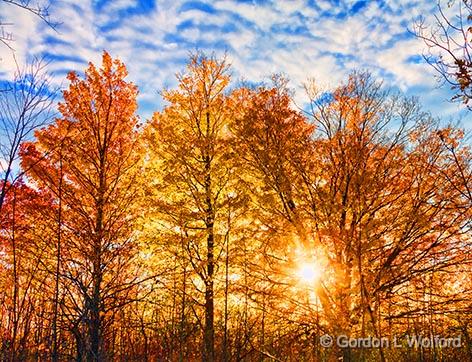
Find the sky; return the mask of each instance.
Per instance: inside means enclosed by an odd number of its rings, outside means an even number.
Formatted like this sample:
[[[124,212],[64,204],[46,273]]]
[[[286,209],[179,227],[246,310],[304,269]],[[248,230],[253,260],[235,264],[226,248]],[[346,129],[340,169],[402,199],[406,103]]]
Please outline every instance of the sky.
[[[459,104],[448,102],[452,95],[448,87],[438,87],[433,70],[422,58],[426,48],[424,44],[412,34],[415,22],[421,15],[430,21],[437,10],[435,1],[429,0],[278,0],[272,1],[188,0],[126,0],[106,1],[102,0],[60,1],[52,0],[49,8],[51,19],[59,23],[55,31],[35,16],[19,8],[0,2],[0,21],[12,23],[7,30],[13,32],[14,40],[12,44],[17,61],[21,64],[34,57],[46,57],[49,61],[48,70],[57,84],[64,88],[68,85],[65,76],[71,70],[82,72],[90,61],[99,64],[103,50],[123,60],[129,70],[129,78],[139,86],[139,113],[144,119],[163,106],[159,93],[162,88],[176,86],[175,73],[183,70],[190,52],[200,50],[220,56],[226,52],[230,63],[234,82],[243,79],[254,82],[266,80],[271,74],[283,72],[290,80],[290,85],[295,91],[297,105],[307,101],[302,90],[302,83],[313,78],[320,86],[328,88],[336,86],[355,69],[369,70],[387,85],[400,90],[406,94],[419,96],[424,108],[445,119],[455,120],[461,117],[466,128],[472,128],[472,120]],[[10,50],[0,45],[0,81],[11,76],[15,64]]]

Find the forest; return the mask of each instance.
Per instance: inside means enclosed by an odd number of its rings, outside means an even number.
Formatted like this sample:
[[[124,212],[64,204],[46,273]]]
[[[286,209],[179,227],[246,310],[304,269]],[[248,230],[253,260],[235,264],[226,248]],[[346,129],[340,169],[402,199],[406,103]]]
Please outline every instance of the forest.
[[[186,67],[176,74],[176,86],[160,91],[165,105],[147,120],[138,116],[138,86],[129,80],[125,63],[104,50],[100,64],[89,63],[83,73],[69,72],[61,94],[55,94],[44,63],[37,61],[19,71],[0,91],[1,180],[0,185],[0,361],[298,361],[472,361],[472,160],[470,136],[459,124],[437,118],[423,108],[416,97],[407,96],[367,71],[356,70],[330,90],[311,80],[304,83],[306,105],[297,104],[287,76],[274,73],[267,82],[241,82],[233,77],[229,57],[196,51],[189,55]],[[457,92],[456,100],[469,107],[472,62],[458,59],[448,63],[435,62]]]
[[[184,361],[260,361],[264,360],[327,361],[340,356],[348,360],[464,360],[472,355],[471,328],[471,153],[462,130],[452,125],[442,126],[413,99],[391,91],[367,72],[353,72],[346,81],[328,93],[312,83],[306,85],[311,104],[305,111],[295,108],[286,79],[275,74],[269,84],[255,86],[233,85],[227,60],[199,53],[192,55],[185,70],[178,75],[178,87],[163,91],[166,106],[145,122],[136,117],[138,88],[126,79],[126,65],[104,52],[101,65],[89,64],[83,77],[71,72],[58,109],[59,115],[52,123],[36,129],[39,112],[45,112],[51,100],[42,77],[24,77],[10,102],[1,107],[21,117],[10,140],[12,166],[18,151],[20,172],[12,183],[6,177],[1,190],[1,356],[4,361]],[[322,336],[398,338],[396,348],[324,347],[318,342]],[[408,335],[460,337],[461,349],[449,345],[408,347]],[[16,142],[34,127],[34,140]]]

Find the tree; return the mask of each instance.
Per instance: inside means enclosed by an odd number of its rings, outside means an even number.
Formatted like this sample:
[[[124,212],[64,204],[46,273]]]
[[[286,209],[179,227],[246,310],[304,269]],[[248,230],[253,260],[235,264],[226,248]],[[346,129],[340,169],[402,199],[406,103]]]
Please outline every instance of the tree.
[[[89,64],[83,77],[70,72],[70,83],[59,106],[60,118],[38,130],[27,121],[8,123],[14,145],[35,129],[35,139],[24,142],[9,155],[20,155],[20,170],[10,161],[10,176],[6,178],[0,218],[0,360],[104,361],[111,360],[198,360],[210,361],[313,360],[396,360],[432,359],[468,360],[472,346],[471,294],[471,152],[463,131],[454,125],[444,125],[420,108],[416,100],[391,91],[367,72],[355,72],[334,89],[322,90],[314,82],[305,86],[311,101],[305,110],[295,108],[287,80],[277,74],[268,85],[231,87],[228,61],[199,53],[192,56],[175,89],[162,92],[167,105],[141,128],[136,112],[137,87],[126,80],[126,66],[104,51],[101,67]],[[460,336],[465,348],[449,349],[434,344],[431,348],[320,348],[320,335],[389,338],[411,335]]]
[[[41,192],[32,189],[19,180],[11,188],[4,201],[4,207],[0,221],[0,253],[2,257],[0,267],[1,300],[2,300],[0,327],[3,339],[0,349],[0,356],[6,361],[26,360],[33,355],[33,351],[40,346],[34,343],[34,332],[30,326],[36,325],[38,333],[47,326],[47,320],[38,320],[37,315],[47,309],[47,303],[43,302],[51,295],[47,282],[47,275],[44,271],[43,264],[47,258],[43,241],[48,238],[47,233],[51,230],[49,222],[43,220],[43,215],[49,213],[54,206],[49,198]]]
[[[364,335],[368,331],[378,337],[382,337],[382,328],[378,315],[382,309],[382,301],[387,293],[432,270],[466,262],[467,256],[453,252],[463,243],[464,227],[469,213],[457,205],[466,190],[456,190],[437,172],[441,169],[448,174],[456,170],[438,136],[442,131],[436,127],[430,117],[419,109],[414,101],[388,94],[369,74],[353,73],[345,84],[328,93],[319,92],[312,93],[311,124],[301,115],[289,108],[289,103],[284,86],[254,94],[254,106],[245,108],[246,112],[238,121],[240,142],[250,170],[263,179],[269,192],[261,200],[261,210],[272,210],[273,215],[281,215],[293,228],[291,233],[297,237],[302,259],[323,265],[324,272],[314,289],[322,307],[328,331],[336,335]],[[354,358],[348,348],[342,351],[344,359]],[[385,360],[384,352],[380,349],[380,357]],[[277,233],[285,234],[283,228]]]
[[[242,154],[253,170],[257,169],[262,173],[265,183],[273,190],[278,201],[271,200],[282,205],[281,213],[294,227],[300,239],[302,247],[309,248],[306,232],[295,202],[294,180],[296,171],[295,164],[308,162],[306,150],[310,145],[310,138],[313,131],[313,125],[309,124],[304,116],[291,108],[291,99],[287,87],[287,80],[279,76],[273,76],[273,88],[261,87],[255,91],[243,90],[238,101],[247,103],[244,107],[240,107],[241,113],[238,121],[234,123],[234,132],[239,138]],[[262,197],[267,196],[261,193]]]
[[[56,90],[51,84],[50,78],[45,72],[45,63],[39,60],[22,69],[18,66],[12,81],[5,82],[0,92],[0,155],[1,159],[0,166],[1,173],[0,188],[0,213],[6,195],[14,183],[21,177],[22,173],[18,168],[18,155],[21,144],[29,139],[35,130],[48,123],[54,115],[53,105],[55,100]]]
[[[164,91],[164,99],[170,104],[160,113],[154,114],[149,131],[151,156],[158,168],[158,183],[153,182],[157,189],[159,214],[166,229],[171,230],[168,242],[185,264],[191,265],[195,286],[203,284],[204,303],[203,344],[203,358],[206,362],[215,360],[215,279],[224,246],[224,237],[228,197],[233,181],[233,152],[230,146],[228,124],[231,118],[231,102],[226,94],[229,81],[227,61],[197,53],[191,57],[185,73],[178,75],[178,90]]]
[[[434,16],[434,21],[432,25],[426,24],[424,19],[416,24],[415,30],[418,38],[422,39],[428,48],[428,52],[424,57],[427,62],[433,67],[439,76],[445,83],[450,85],[456,92],[453,100],[459,100],[467,106],[472,96],[472,45],[471,41],[472,29],[472,4],[470,0],[455,0],[448,1],[446,6],[439,0],[437,6],[438,14]]]
[[[446,147],[440,141],[441,128],[411,100],[390,94],[368,74],[354,73],[344,85],[337,88],[327,99],[319,94],[313,100],[314,111],[311,116],[320,129],[314,146],[317,151],[315,171],[306,183],[307,209],[312,213],[320,242],[328,251],[328,259],[338,284],[334,291],[334,308],[339,310],[339,329],[344,333],[363,333],[367,327],[378,337],[382,336],[382,327],[378,316],[385,296],[431,271],[466,262],[468,256],[455,254],[455,250],[463,243],[464,226],[468,218],[467,211],[457,207],[457,202],[462,199],[463,190],[454,189],[437,171],[453,172],[455,165],[450,161]],[[380,348],[381,359],[385,358]],[[314,203],[311,195],[315,195]]]
[[[111,322],[115,312],[130,302],[128,294],[139,282],[133,262],[136,255],[136,247],[133,226],[136,210],[132,208],[138,195],[137,178],[140,157],[137,136],[138,119],[135,114],[137,89],[133,84],[125,81],[127,73],[125,66],[118,60],[114,60],[104,51],[101,69],[90,63],[85,73],[85,79],[81,79],[76,73],[69,73],[70,87],[63,92],[64,101],[58,105],[62,117],[55,123],[35,133],[37,141],[23,143],[21,155],[23,168],[28,170],[27,176],[36,186],[49,192],[62,206],[60,221],[64,231],[56,234],[59,239],[64,233],[60,269],[60,276],[67,288],[63,308],[70,323],[69,328],[76,338],[78,359],[85,358],[91,361],[102,361],[108,359],[107,342],[108,334],[107,327]]]

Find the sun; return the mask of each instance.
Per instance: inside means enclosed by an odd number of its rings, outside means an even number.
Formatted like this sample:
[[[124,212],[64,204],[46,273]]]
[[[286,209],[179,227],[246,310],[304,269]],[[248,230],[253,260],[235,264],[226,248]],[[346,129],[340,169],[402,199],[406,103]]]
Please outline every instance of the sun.
[[[299,267],[296,273],[297,277],[304,283],[309,284],[311,284],[318,280],[320,276],[320,270],[318,266],[313,262],[302,262],[299,266]]]

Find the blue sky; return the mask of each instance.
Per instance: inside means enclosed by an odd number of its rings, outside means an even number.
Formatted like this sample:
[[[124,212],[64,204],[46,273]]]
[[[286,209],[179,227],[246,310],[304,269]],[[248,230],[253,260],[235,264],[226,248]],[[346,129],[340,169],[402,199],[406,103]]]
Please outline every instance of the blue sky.
[[[175,85],[175,73],[183,68],[190,51],[197,49],[221,55],[226,51],[232,64],[233,80],[242,78],[256,82],[266,79],[272,72],[284,72],[291,80],[291,85],[296,91],[296,103],[303,103],[305,98],[300,85],[309,78],[314,78],[321,86],[332,87],[339,83],[354,69],[366,69],[384,80],[385,84],[398,88],[410,95],[418,95],[427,110],[445,118],[457,118],[459,114],[467,116],[467,112],[461,112],[460,105],[450,103],[451,92],[446,87],[438,89],[432,69],[422,61],[421,55],[425,50],[424,44],[411,34],[415,20],[421,15],[431,19],[436,10],[434,0],[333,1],[323,0],[236,1],[222,0],[179,1],[175,0],[136,1],[132,0],[100,1],[93,0],[73,1],[51,1],[50,12],[53,19],[60,22],[57,33],[29,13],[5,4],[0,5],[0,20],[13,22],[15,56],[20,63],[33,56],[45,56],[50,59],[49,70],[53,73],[55,82],[66,87],[65,74],[71,70],[83,71],[88,61],[99,62],[104,49],[125,62],[130,74],[129,78],[139,86],[140,115],[145,118],[163,106],[158,90]],[[10,76],[14,64],[9,50],[2,46],[0,50],[0,79]],[[461,121],[469,128],[470,119]]]

